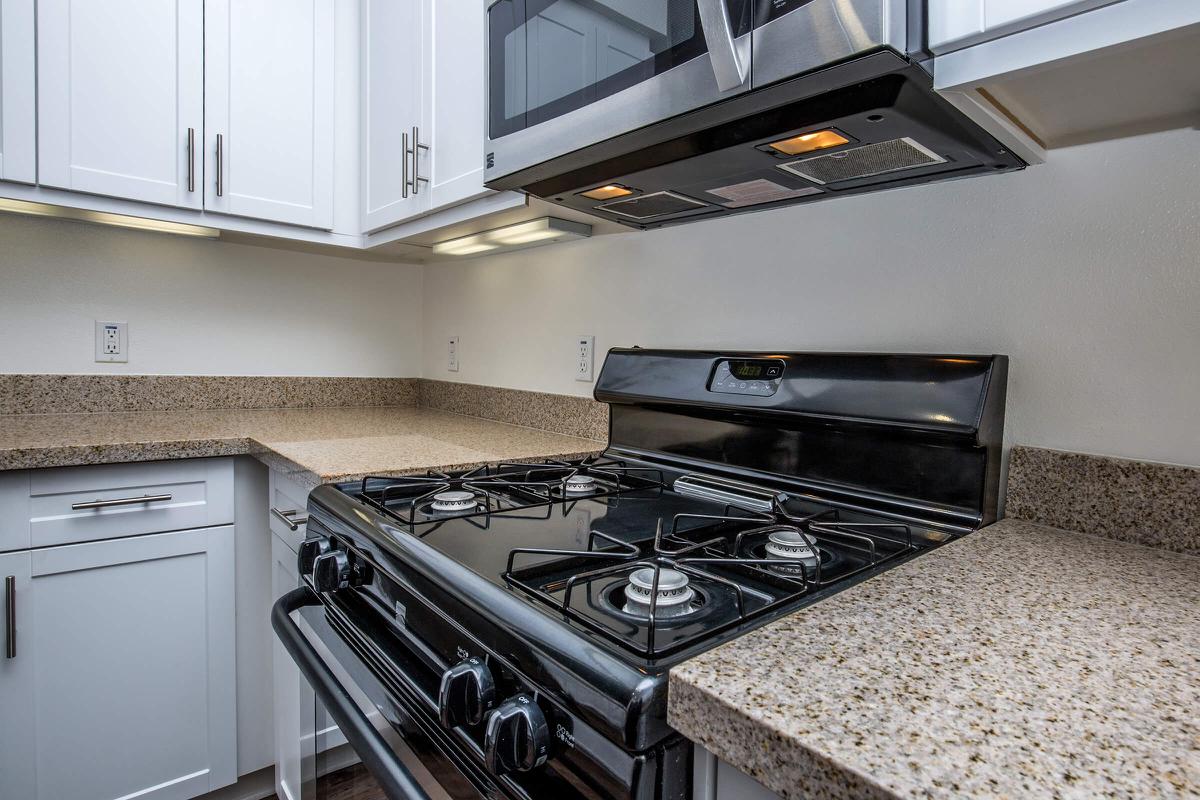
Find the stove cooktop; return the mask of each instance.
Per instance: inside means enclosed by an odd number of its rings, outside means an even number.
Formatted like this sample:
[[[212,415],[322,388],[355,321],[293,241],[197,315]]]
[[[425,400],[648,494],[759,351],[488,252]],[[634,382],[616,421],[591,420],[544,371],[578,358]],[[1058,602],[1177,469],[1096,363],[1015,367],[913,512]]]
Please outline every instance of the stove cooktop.
[[[512,463],[458,473],[395,478],[369,478],[337,488],[395,523],[383,535],[396,541],[410,537],[585,635],[600,637],[617,652],[653,662],[706,640],[910,553],[918,547],[910,526],[800,498],[776,498],[769,509],[755,510],[678,493],[663,470],[606,456],[576,462]]]

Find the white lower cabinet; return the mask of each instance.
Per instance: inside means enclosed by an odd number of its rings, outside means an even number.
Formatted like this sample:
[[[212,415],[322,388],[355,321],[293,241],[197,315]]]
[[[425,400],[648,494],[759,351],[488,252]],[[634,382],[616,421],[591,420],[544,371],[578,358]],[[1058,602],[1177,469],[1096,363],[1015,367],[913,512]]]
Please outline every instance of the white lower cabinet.
[[[693,768],[693,800],[780,800],[779,796],[736,768],[718,758],[712,753],[697,743],[694,747]]]
[[[6,636],[7,657],[0,661],[0,797],[26,800],[93,800],[137,797],[146,800],[183,800],[232,783],[236,777],[234,566],[234,529],[228,525],[18,551],[0,555],[0,580],[5,581],[5,613],[15,612],[15,641]]]
[[[311,730],[313,724],[306,719],[306,713],[311,716],[313,705],[312,692],[284,647],[272,633],[273,653],[273,690],[276,791],[281,800],[302,800],[303,741],[306,729]],[[296,554],[284,541],[272,534],[271,539],[272,562],[271,595],[277,598],[300,585]]]

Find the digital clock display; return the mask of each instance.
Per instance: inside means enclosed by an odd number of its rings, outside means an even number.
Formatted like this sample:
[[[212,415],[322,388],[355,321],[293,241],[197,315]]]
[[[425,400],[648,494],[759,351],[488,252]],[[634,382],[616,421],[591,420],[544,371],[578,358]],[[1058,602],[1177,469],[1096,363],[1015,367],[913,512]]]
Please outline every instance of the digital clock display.
[[[730,373],[736,378],[743,380],[751,380],[763,378],[766,370],[764,364],[760,362],[730,362]]]

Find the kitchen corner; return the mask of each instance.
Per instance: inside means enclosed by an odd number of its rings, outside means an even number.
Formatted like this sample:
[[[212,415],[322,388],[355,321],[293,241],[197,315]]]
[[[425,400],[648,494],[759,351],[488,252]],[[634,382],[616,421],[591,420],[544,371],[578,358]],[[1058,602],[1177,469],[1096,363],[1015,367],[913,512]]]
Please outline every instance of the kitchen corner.
[[[510,460],[582,457],[602,450],[607,421],[604,407],[587,399],[405,379],[211,378],[192,376],[0,376],[1,399],[7,410],[52,409],[59,413],[12,413],[0,415],[0,470],[11,470],[249,454],[305,486],[359,478],[367,474],[395,475],[463,469]]]
[[[1011,453],[1007,518],[677,667],[671,672],[669,717],[671,724],[719,758],[785,798],[1130,797],[1190,797],[1200,793],[1200,722],[1185,710],[1200,708],[1200,469],[1019,447]]]

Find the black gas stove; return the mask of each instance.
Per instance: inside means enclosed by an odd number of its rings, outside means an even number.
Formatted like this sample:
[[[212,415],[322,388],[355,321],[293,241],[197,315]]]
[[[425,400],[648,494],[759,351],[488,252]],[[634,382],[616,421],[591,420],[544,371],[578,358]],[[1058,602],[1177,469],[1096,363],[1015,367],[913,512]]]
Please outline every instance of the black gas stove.
[[[927,356],[848,354],[735,354],[628,349],[609,352],[595,395],[611,405],[610,442],[602,455],[573,462],[505,463],[457,473],[368,479],[316,489],[310,496],[308,534],[299,557],[309,588],[292,599],[316,624],[327,625],[385,717],[436,759],[439,786],[455,797],[682,798],[690,796],[692,746],[666,723],[667,677],[670,666],[980,527],[995,518],[1007,363],[1003,356]],[[402,776],[384,790],[408,797]]]

